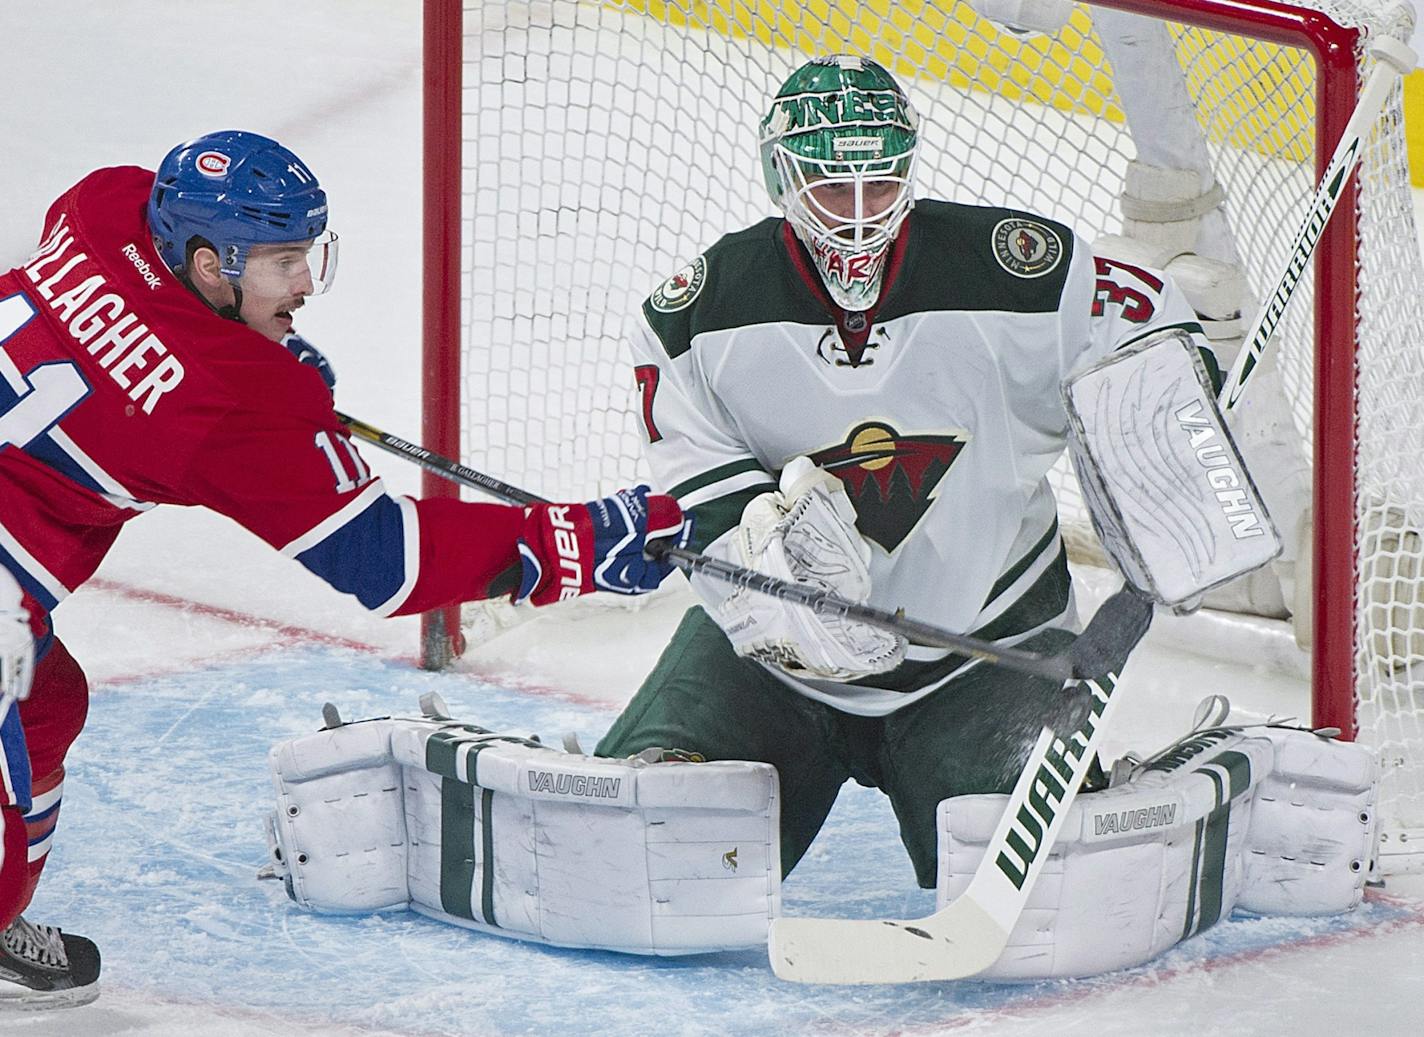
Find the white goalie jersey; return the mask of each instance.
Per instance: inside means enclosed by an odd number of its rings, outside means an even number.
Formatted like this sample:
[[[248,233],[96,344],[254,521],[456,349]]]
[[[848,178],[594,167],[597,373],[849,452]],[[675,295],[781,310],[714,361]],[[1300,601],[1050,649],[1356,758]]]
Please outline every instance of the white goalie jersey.
[[[837,320],[811,264],[783,220],[773,218],[725,238],[653,291],[629,333],[654,477],[694,517],[694,546],[705,549],[737,524],[748,499],[773,488],[786,462],[804,454],[842,480],[855,507],[858,530],[871,544],[871,604],[1004,644],[1020,641],[1049,626],[1076,626],[1071,587],[1048,471],[1065,450],[1069,424],[1060,389],[1066,376],[1153,332],[1175,327],[1192,335],[1214,375],[1216,366],[1189,303],[1160,272],[1092,254],[1088,245],[1060,223],[1019,211],[921,200],[896,241],[877,308]],[[853,713],[881,716],[952,680],[963,659],[912,645],[905,663],[889,673],[850,683],[784,679],[803,693]]]

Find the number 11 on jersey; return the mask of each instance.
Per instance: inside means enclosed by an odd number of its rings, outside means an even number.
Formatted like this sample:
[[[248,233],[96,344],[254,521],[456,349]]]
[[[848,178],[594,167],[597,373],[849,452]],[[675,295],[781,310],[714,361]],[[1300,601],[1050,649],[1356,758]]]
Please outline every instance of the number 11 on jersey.
[[[23,447],[53,427],[92,391],[76,364],[70,361],[53,361],[40,364],[25,374],[4,351],[4,343],[13,336],[34,316],[35,310],[23,293],[0,299],[0,370],[8,392],[0,388],[0,450],[11,445]],[[10,392],[16,397],[7,402]]]

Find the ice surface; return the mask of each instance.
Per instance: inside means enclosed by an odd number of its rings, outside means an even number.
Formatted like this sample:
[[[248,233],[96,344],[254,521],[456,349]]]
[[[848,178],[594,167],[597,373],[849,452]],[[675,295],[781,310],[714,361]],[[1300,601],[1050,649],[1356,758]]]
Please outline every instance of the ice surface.
[[[1090,1003],[1093,997],[1257,964],[1264,956],[1308,958],[1346,950],[1380,929],[1424,931],[1424,907],[1377,899],[1349,917],[1334,919],[1236,919],[1145,967],[1089,983],[1016,986],[974,983],[896,987],[811,989],[776,981],[760,951],[658,959],[558,950],[484,936],[405,913],[350,917],[319,916],[294,907],[279,883],[254,880],[266,852],[261,820],[274,803],[264,755],[274,742],[318,728],[320,703],[333,700],[347,719],[406,712],[424,691],[438,690],[455,712],[492,729],[551,737],[573,730],[589,745],[612,722],[613,708],[549,692],[511,691],[463,674],[433,675],[360,651],[288,644],[243,660],[96,690],[89,723],[74,751],[64,810],[65,838],[59,841],[33,915],[82,928],[105,949],[105,984],[121,997],[204,1008],[234,1005],[284,1028],[332,1022],[418,1034],[631,1033],[651,1024],[677,1033],[737,1035],[930,1031],[977,1016],[1036,1013],[1045,1005]],[[933,892],[916,889],[884,797],[851,784],[814,850],[783,888],[787,913],[915,917],[933,910]]]

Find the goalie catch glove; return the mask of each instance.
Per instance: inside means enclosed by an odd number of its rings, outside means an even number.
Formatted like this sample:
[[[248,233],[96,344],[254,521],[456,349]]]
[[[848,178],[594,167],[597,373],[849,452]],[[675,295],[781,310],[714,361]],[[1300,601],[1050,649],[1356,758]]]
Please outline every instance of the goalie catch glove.
[[[672,538],[677,546],[683,546],[690,530],[675,499],[664,495],[651,495],[649,486],[641,485],[586,504],[543,504],[526,507],[523,531],[517,545],[522,564],[522,579],[513,601],[543,605],[599,590],[628,595],[647,593],[655,589],[672,570],[672,563],[646,558],[643,551],[647,540]]]
[[[27,699],[30,690],[34,661],[34,647],[29,615],[23,604],[20,586],[6,570],[0,568],[0,721],[4,718],[6,704],[10,701]]]
[[[855,527],[856,514],[841,482],[803,456],[789,462],[781,475],[779,492],[760,494],[745,507],[740,525],[733,533],[735,548],[744,566],[789,581],[807,584],[862,604],[870,595],[870,547]],[[794,676],[846,681],[892,670],[904,660],[906,640],[881,629],[740,588],[714,610],[714,616],[738,654],[777,667]]]

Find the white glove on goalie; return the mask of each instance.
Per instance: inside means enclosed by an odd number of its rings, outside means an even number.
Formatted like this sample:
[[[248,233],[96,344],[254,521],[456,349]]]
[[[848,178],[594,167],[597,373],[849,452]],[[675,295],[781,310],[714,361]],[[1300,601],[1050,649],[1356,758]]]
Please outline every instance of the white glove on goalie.
[[[34,646],[27,612],[23,606],[19,585],[7,571],[0,569],[0,720],[9,701],[26,699],[29,694],[33,670]]]
[[[869,568],[870,548],[855,527],[855,512],[842,483],[804,456],[791,460],[782,473],[779,492],[760,494],[745,507],[740,525],[732,534],[742,565],[787,581],[804,583],[861,604],[868,599],[871,587]],[[794,676],[845,681],[893,669],[903,660],[907,643],[901,636],[839,616],[818,614],[811,609],[740,588],[714,609],[714,616],[738,654],[777,667]]]

